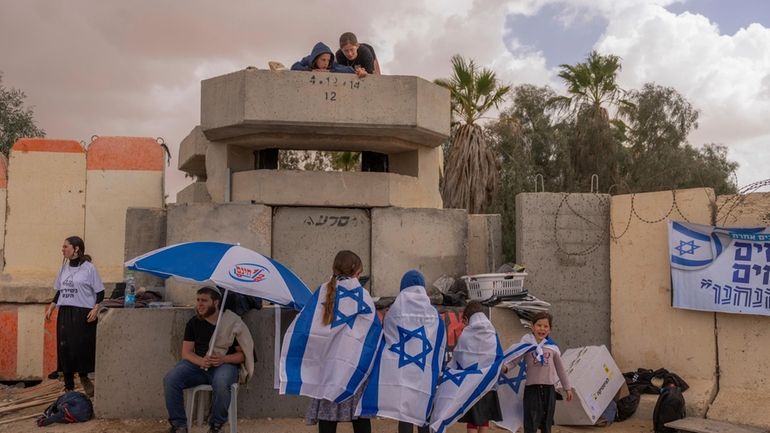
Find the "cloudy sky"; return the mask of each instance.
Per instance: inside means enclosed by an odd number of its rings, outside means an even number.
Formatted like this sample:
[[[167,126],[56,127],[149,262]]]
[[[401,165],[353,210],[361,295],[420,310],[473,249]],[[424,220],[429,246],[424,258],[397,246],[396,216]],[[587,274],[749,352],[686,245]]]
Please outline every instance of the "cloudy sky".
[[[737,174],[739,186],[770,177],[770,2],[763,0],[505,0],[276,1],[246,0],[213,3],[201,0],[66,1],[0,0],[0,65],[4,85],[25,90],[39,124],[50,137],[89,141],[92,135],[127,135],[163,137],[176,158],[178,144],[199,121],[200,80],[251,66],[266,68],[269,59],[289,64],[306,54],[317,40],[333,45],[342,31],[352,31],[375,46],[384,74],[419,75],[428,79],[449,76],[449,58],[457,52],[497,71],[498,75],[511,84],[529,83],[563,89],[556,76],[558,64],[579,62],[592,50],[619,55],[624,61],[619,83],[629,90],[649,81],[676,88],[701,111],[700,126],[689,138],[693,145],[715,142],[728,145],[730,157],[741,164]],[[167,172],[167,192],[173,202],[176,192],[191,181],[176,169],[175,158]]]

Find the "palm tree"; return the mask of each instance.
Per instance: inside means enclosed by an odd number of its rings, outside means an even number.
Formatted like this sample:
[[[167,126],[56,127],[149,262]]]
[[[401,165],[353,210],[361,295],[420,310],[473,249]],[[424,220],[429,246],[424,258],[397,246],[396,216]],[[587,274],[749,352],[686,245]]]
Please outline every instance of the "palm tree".
[[[616,78],[622,68],[620,58],[615,55],[602,55],[593,50],[584,62],[573,65],[560,65],[559,77],[565,82],[569,96],[561,96],[553,99],[557,106],[567,109],[574,123],[576,133],[571,141],[570,154],[573,190],[584,189],[589,182],[592,174],[598,175],[606,190],[612,184],[620,181],[619,165],[623,155],[621,143],[625,134],[626,126],[620,118],[633,109],[633,104],[624,98],[626,93],[618,84]],[[608,108],[615,109],[615,115],[610,119]]]
[[[491,202],[497,186],[499,162],[493,151],[487,146],[482,127],[475,123],[490,109],[499,105],[511,87],[499,84],[493,71],[486,68],[479,69],[472,60],[467,61],[458,54],[451,58],[453,73],[451,79],[439,79],[434,82],[450,90],[453,121],[453,133],[444,172],[444,181],[442,187],[442,196],[445,208],[460,208],[467,209],[469,213],[482,213]]]

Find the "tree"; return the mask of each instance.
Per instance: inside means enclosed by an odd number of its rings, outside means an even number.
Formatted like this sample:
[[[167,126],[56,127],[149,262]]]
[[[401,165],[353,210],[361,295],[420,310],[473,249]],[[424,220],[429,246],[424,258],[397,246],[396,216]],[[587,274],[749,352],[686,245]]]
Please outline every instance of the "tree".
[[[0,151],[7,156],[12,146],[18,139],[26,137],[44,137],[46,132],[36,126],[34,121],[32,109],[24,106],[24,101],[26,97],[25,93],[20,90],[12,88],[6,88],[2,83],[2,74],[0,71]]]
[[[460,208],[467,209],[469,213],[483,213],[491,202],[497,187],[499,162],[495,154],[487,146],[482,127],[476,123],[490,108],[499,106],[510,87],[498,83],[496,75],[492,70],[485,68],[479,69],[472,60],[467,61],[458,54],[452,57],[452,73],[451,79],[439,79],[434,82],[450,90],[454,128],[443,177],[442,194],[445,208]]]
[[[601,182],[606,186],[605,191],[613,184],[620,181],[619,169],[624,152],[620,146],[626,126],[617,115],[624,115],[632,106],[625,98],[625,91],[618,86],[616,78],[622,67],[618,55],[602,55],[593,50],[584,62],[573,65],[560,65],[559,77],[565,82],[569,96],[555,97],[554,102],[569,111],[575,126],[575,133],[569,145],[571,164],[569,191],[586,190],[592,175],[597,174]],[[611,120],[608,109],[613,109],[616,114]]]

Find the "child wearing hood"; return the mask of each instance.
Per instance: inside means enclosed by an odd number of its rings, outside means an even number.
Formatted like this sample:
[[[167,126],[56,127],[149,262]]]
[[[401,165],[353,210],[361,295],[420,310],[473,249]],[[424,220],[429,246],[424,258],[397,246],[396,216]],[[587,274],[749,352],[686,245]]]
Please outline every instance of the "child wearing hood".
[[[334,72],[337,73],[354,73],[361,78],[366,75],[366,71],[360,72],[356,71],[352,67],[340,65],[334,59],[333,51],[325,43],[318,42],[313,48],[310,54],[292,65],[291,70],[300,71]]]

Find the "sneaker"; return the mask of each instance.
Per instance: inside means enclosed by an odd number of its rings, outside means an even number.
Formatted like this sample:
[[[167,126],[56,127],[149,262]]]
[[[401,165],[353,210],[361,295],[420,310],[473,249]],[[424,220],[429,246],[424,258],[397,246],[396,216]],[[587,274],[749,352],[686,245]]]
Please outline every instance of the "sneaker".
[[[83,387],[85,393],[89,398],[93,398],[94,396],[94,385],[92,381],[86,376],[80,378],[80,381]]]
[[[208,432],[209,433],[221,433],[222,429],[222,425],[210,425]]]

